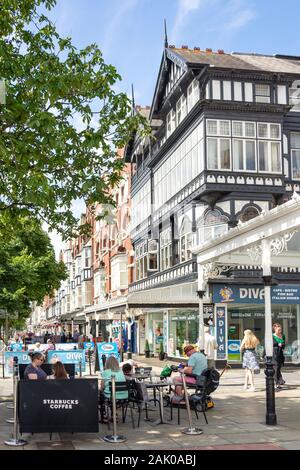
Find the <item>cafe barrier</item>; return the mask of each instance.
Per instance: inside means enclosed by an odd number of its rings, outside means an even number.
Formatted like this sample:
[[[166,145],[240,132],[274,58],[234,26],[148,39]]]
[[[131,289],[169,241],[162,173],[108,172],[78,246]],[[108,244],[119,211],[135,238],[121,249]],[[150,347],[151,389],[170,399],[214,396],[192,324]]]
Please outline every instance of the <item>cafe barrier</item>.
[[[18,361],[17,356],[15,359],[14,357],[13,378],[13,384],[14,406],[14,412],[13,425],[14,423],[13,432],[13,437],[10,439],[3,442],[8,446],[14,446],[12,447],[22,446],[26,445],[28,442],[22,439],[19,439],[18,434],[18,379]]]
[[[98,379],[93,379],[79,378],[75,380],[20,380],[19,385],[19,407],[20,433],[42,433],[65,432],[98,433],[99,429],[98,410]]]
[[[189,426],[190,427],[182,429],[181,432],[188,435],[199,435],[203,433],[203,430],[197,427],[194,427],[192,421],[192,417],[190,407],[189,396],[187,390],[186,384],[185,377],[184,373],[181,371],[180,372],[182,379],[183,386],[187,412],[188,416]]]
[[[122,443],[126,441],[126,437],[125,437],[121,435],[117,435],[117,427],[116,406],[116,387],[115,374],[111,374],[112,390],[112,402],[113,422],[113,435],[108,435],[104,436],[103,440],[110,443]]]

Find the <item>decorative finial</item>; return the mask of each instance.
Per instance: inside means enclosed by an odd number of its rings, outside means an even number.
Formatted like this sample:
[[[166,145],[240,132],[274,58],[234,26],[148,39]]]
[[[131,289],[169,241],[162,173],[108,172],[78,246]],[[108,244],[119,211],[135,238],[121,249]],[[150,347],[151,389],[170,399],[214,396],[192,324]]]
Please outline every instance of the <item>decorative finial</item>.
[[[164,23],[165,35],[165,41],[164,43],[166,49],[168,47],[168,43],[167,30],[167,26],[166,19],[164,19]]]
[[[134,91],[134,87],[132,83],[132,117],[135,113],[135,104]]]

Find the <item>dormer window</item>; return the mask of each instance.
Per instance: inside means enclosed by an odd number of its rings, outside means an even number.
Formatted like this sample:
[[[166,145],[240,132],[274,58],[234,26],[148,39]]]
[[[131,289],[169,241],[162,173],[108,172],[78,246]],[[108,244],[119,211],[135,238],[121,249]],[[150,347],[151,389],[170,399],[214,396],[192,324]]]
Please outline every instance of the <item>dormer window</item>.
[[[270,85],[266,84],[255,84],[255,101],[261,103],[269,103],[271,102],[270,97]]]

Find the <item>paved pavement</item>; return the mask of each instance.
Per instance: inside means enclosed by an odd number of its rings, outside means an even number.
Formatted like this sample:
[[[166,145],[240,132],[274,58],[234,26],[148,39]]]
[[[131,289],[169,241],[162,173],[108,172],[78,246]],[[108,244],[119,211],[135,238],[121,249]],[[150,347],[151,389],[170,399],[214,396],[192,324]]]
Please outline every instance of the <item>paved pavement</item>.
[[[75,434],[59,433],[53,434],[51,442],[48,434],[23,434],[23,438],[28,441],[28,445],[18,448],[7,447],[3,442],[12,435],[12,426],[5,422],[6,418],[12,417],[12,410],[7,409],[6,403],[2,402],[0,406],[0,449],[37,450],[65,450],[69,449],[82,450],[121,450],[144,449],[155,450],[163,449],[167,450],[222,449],[263,449],[267,450],[300,449],[300,370],[286,369],[283,373],[286,383],[282,391],[276,393],[276,408],[278,425],[269,427],[265,423],[265,384],[263,372],[256,376],[256,392],[244,392],[243,387],[243,371],[239,369],[231,369],[222,376],[219,388],[214,392],[213,396],[215,407],[207,411],[208,425],[204,422],[204,416],[200,413],[198,421],[193,413],[193,424],[204,430],[202,435],[192,436],[181,434],[181,429],[188,425],[186,410],[181,409],[181,424],[177,425],[177,415],[175,411],[172,425],[167,424],[154,426],[142,419],[140,428],[132,429],[130,417],[125,424],[118,424],[118,433],[124,435],[128,440],[123,444],[110,444],[102,441],[103,436],[111,433],[104,424],[99,424],[99,432],[95,434]],[[12,393],[12,379],[0,379],[0,401],[7,400]],[[154,370],[159,372],[164,364],[156,359],[150,359],[138,358],[140,363],[146,365],[152,365]],[[154,408],[149,414],[152,419],[158,418],[158,408]],[[165,411],[165,418],[169,420],[170,414],[168,407]]]

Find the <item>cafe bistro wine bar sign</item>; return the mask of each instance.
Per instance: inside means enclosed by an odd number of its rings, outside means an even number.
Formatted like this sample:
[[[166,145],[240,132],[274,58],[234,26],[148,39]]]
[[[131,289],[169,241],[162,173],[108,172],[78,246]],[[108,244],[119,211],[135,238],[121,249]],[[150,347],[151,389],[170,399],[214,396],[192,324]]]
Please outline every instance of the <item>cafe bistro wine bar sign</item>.
[[[260,304],[264,304],[264,287],[259,285],[241,285],[219,284],[213,284],[213,301],[217,303],[226,303],[228,304],[233,303],[254,304],[252,303]],[[277,286],[273,286],[271,290],[271,300],[272,304],[300,304],[300,285],[279,285]]]

